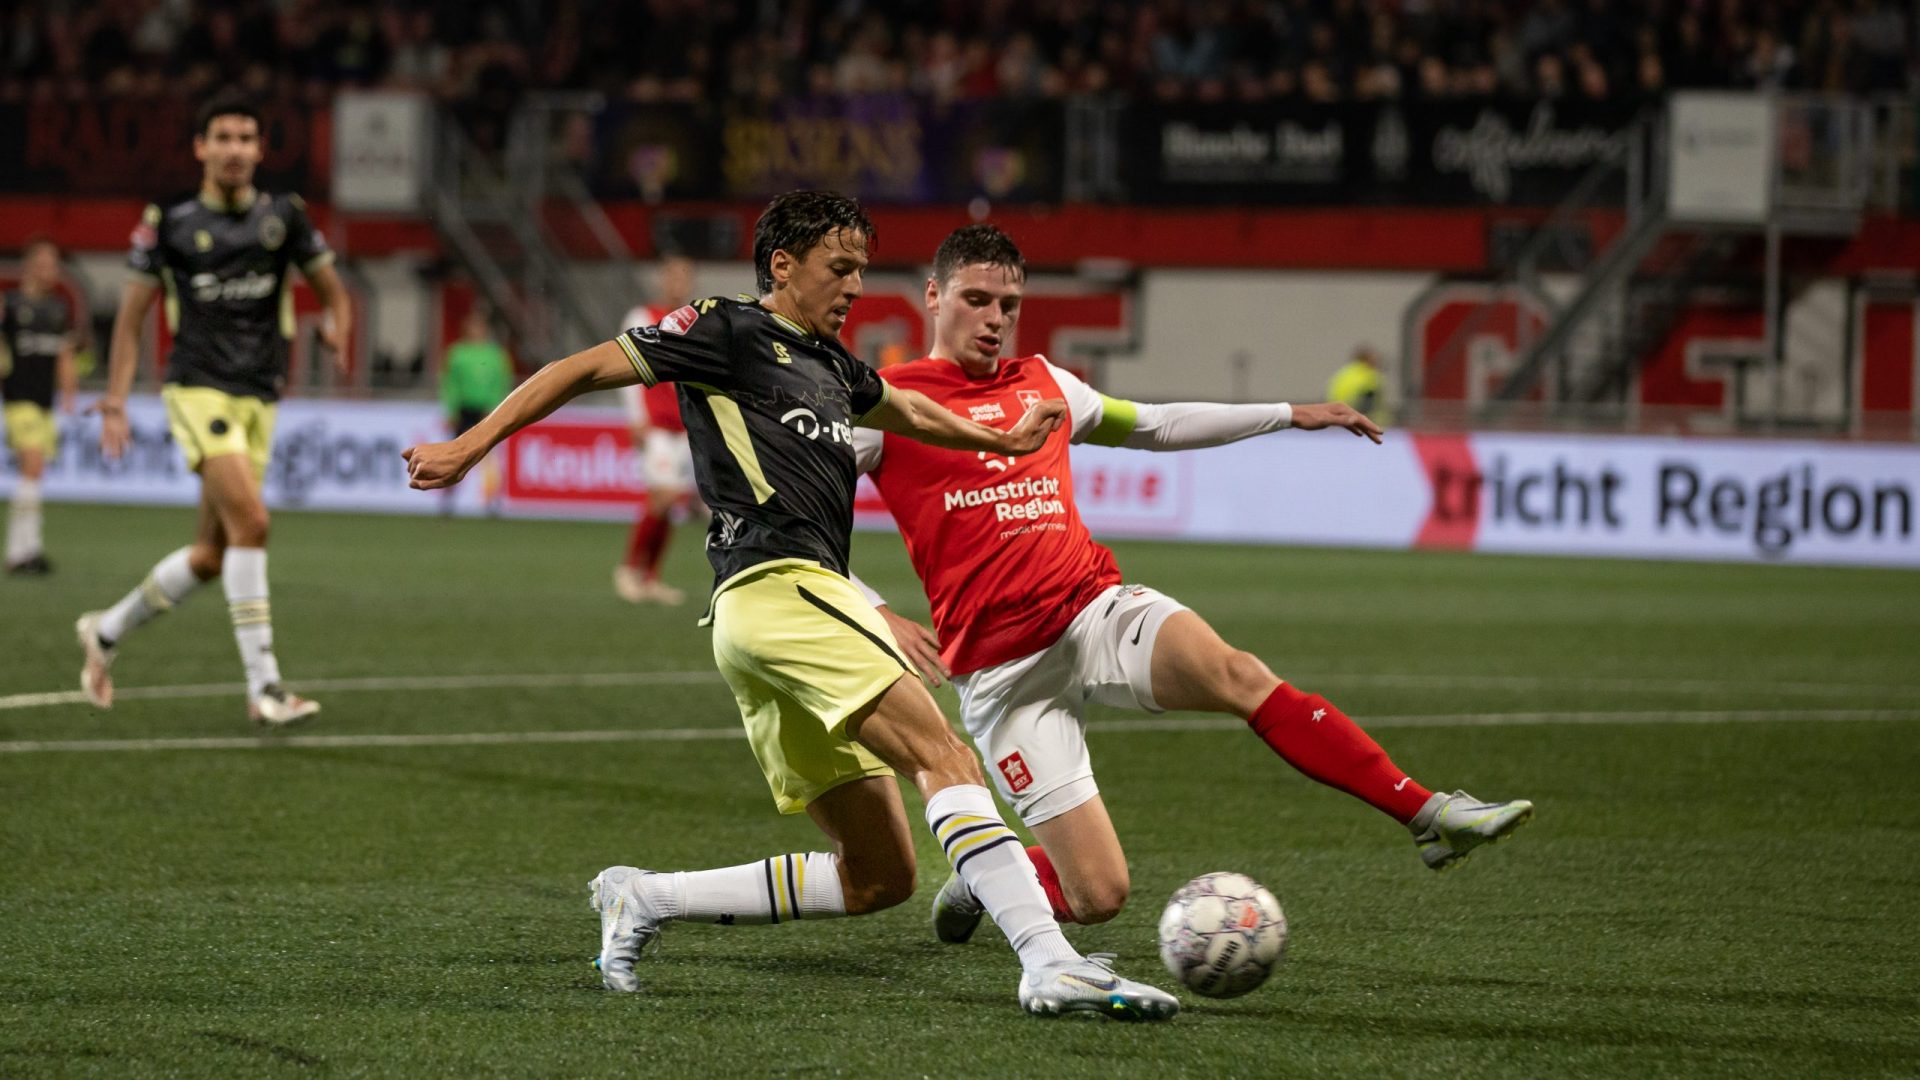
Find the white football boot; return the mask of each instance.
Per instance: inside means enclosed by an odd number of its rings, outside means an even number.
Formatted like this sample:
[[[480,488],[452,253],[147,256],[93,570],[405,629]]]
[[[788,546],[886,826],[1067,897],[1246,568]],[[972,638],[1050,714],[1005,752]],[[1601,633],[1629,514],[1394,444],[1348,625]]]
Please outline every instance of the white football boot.
[[[270,684],[249,700],[249,717],[256,725],[272,729],[285,728],[302,722],[318,714],[321,710],[319,703],[293,694],[277,684]]]
[[[1409,824],[1420,856],[1427,866],[1437,871],[1447,870],[1464,861],[1472,850],[1482,845],[1502,841],[1532,818],[1534,807],[1528,799],[1487,804],[1459,790],[1451,794],[1435,793]]]
[[[956,872],[951,874],[933,899],[932,920],[936,937],[943,942],[955,944],[966,943],[978,927],[985,910]]]
[[[98,630],[104,612],[94,611],[81,615],[75,625],[76,637],[84,652],[85,658],[80,678],[80,686],[86,700],[97,708],[106,709],[112,706],[114,689],[110,670],[116,654],[115,647],[101,643]]]
[[[1154,1021],[1170,1019],[1180,1011],[1178,999],[1156,988],[1119,977],[1111,970],[1111,954],[1094,954],[1081,959],[1050,964],[1034,972],[1023,974],[1019,988],[1019,1002],[1029,1014],[1045,1017],[1084,1012],[1124,1021]]]
[[[639,885],[644,878],[654,876],[652,872],[628,866],[612,866],[602,871],[590,882],[590,906],[602,919],[602,948],[595,962],[607,990],[634,992],[640,988],[634,967],[645,947],[658,937],[662,923]]]

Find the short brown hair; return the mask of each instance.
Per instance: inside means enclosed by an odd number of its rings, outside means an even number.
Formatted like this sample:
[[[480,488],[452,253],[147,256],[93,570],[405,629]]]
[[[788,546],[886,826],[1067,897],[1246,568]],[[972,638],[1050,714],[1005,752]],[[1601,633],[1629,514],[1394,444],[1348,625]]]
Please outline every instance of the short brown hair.
[[[1024,257],[1009,235],[998,227],[988,223],[974,223],[955,230],[941,244],[934,257],[933,275],[936,282],[944,286],[954,272],[966,266],[981,264],[1006,268],[1024,280],[1026,273]]]

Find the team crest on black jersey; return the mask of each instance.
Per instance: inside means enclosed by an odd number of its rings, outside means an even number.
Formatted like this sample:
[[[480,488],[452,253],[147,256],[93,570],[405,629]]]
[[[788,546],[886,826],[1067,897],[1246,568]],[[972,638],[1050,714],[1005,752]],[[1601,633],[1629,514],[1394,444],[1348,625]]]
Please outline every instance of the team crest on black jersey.
[[[287,229],[284,221],[276,215],[268,214],[263,219],[260,228],[260,239],[263,246],[267,251],[276,251],[283,245],[287,237]]]

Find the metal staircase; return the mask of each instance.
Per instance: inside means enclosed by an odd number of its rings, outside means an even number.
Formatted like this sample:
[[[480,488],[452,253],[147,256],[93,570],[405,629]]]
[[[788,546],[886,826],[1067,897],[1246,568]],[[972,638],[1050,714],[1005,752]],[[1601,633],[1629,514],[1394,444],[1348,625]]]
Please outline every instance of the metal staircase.
[[[577,181],[555,192],[546,180],[545,145],[516,136],[528,125],[517,121],[505,152],[497,159],[479,150],[458,122],[447,116],[438,126],[431,218],[444,243],[499,318],[519,354],[539,364],[608,340],[618,329],[620,318],[643,293],[629,253],[606,215]],[[602,250],[581,256],[568,252],[549,225],[549,213],[572,213]],[[589,264],[608,260],[623,268],[611,287],[608,275],[590,273]],[[537,169],[541,182],[530,182],[529,174]]]

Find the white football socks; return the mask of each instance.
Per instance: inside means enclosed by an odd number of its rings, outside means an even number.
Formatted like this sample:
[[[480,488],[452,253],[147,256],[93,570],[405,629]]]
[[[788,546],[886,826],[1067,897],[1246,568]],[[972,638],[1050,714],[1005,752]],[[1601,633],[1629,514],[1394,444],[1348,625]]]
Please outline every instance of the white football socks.
[[[42,511],[41,486],[39,481],[22,478],[17,483],[9,503],[4,561],[10,566],[27,561],[42,552]]]
[[[1051,963],[1081,958],[1060,930],[1032,862],[1019,838],[1006,826],[987,788],[977,785],[957,785],[936,791],[926,802],[926,819],[956,872],[1010,942],[1028,973]]]
[[[98,631],[100,638],[108,645],[114,645],[128,632],[159,614],[164,613],[182,600],[201,584],[189,565],[189,549],[182,547],[160,560],[139,585],[103,614]]]
[[[778,856],[739,866],[701,871],[664,873],[643,879],[653,888],[649,897],[659,917],[728,925],[750,925],[844,916],[846,912],[839,872],[839,860],[836,854],[816,852]]]
[[[266,686],[279,683],[280,674],[273,648],[273,637],[268,592],[266,551],[262,548],[229,547],[224,554],[222,577],[235,637],[246,673],[249,697],[257,696]]]

